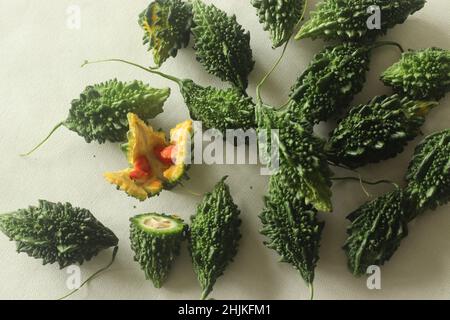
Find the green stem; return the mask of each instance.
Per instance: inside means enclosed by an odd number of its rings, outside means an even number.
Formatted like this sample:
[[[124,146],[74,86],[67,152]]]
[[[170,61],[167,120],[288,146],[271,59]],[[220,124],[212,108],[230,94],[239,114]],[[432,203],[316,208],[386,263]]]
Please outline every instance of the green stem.
[[[329,160],[328,162],[329,164],[333,166],[337,167],[354,172],[355,173],[358,175],[358,180],[363,191],[369,199],[371,196],[369,192],[368,192],[364,186],[360,173],[356,170],[346,166],[330,162]],[[333,178],[337,180],[339,178]]]
[[[373,49],[388,45],[391,46],[395,46],[399,48],[401,52],[402,53],[406,52],[405,51],[402,46],[398,43],[393,41],[377,41],[379,42],[374,43],[371,48]]]
[[[292,100],[289,98],[285,103],[278,107],[276,109],[280,111],[284,110],[290,103]]]
[[[148,68],[133,62],[128,61],[123,59],[104,59],[106,60],[88,61],[87,60],[82,64],[81,68],[87,65],[92,64],[111,62],[118,62],[127,64],[141,69],[148,72],[162,77],[172,81],[176,83],[181,86],[182,86],[182,80],[178,78],[164,73],[153,68]]]
[[[184,184],[180,182],[179,184],[186,193],[197,197],[202,197],[203,195],[204,194],[197,193],[188,189]]]
[[[209,293],[208,291],[207,293],[206,289],[204,292],[203,290],[200,298],[200,300],[206,300]]]
[[[58,299],[59,300],[63,300],[70,296],[79,290],[86,284],[97,276],[101,273],[105,271],[114,263],[118,250],[118,246],[116,246],[113,251],[112,258],[109,264],[103,268],[102,268],[96,272],[84,281],[80,286],[80,287],[72,291],[66,295]]]
[[[308,284],[309,290],[309,300],[312,300],[310,301],[314,300],[314,287],[312,283],[310,283]]]
[[[45,144],[55,131],[59,129],[60,127],[64,125],[64,121],[59,123],[51,130],[51,131],[46,137],[46,138],[30,151],[26,153],[20,155],[20,156],[25,157],[30,155],[31,154],[44,144]]]
[[[397,188],[399,188],[399,186],[395,183],[389,180],[388,180],[368,181],[360,178],[354,177],[334,177],[330,179],[332,180],[341,181],[349,180],[356,181],[360,181],[364,183],[364,184],[371,185],[385,184],[389,184],[393,185]]]
[[[270,71],[266,74],[258,84],[256,88],[256,91],[258,104],[262,104],[261,91],[262,86],[263,86],[267,79],[268,79],[278,66],[279,64],[282,60],[286,51],[287,47],[289,43],[289,39],[284,46],[282,52],[282,53],[275,63],[272,67]]]

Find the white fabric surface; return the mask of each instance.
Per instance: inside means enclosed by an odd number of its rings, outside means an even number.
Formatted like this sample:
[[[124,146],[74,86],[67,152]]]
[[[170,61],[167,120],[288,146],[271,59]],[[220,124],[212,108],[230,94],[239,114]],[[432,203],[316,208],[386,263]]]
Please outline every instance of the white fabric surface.
[[[73,299],[197,299],[200,292],[186,248],[174,265],[171,276],[163,289],[154,289],[133,259],[128,238],[129,217],[138,213],[155,212],[176,213],[187,219],[193,214],[199,199],[181,188],[141,203],[116,190],[103,179],[102,172],[123,168],[125,161],[116,144],[87,144],[73,132],[61,128],[42,148],[29,158],[20,158],[19,153],[26,151],[46,135],[52,126],[66,117],[71,102],[86,85],[116,77],[122,80],[141,79],[156,87],[169,86],[174,90],[165,107],[166,111],[151,123],[166,129],[189,116],[175,84],[127,66],[118,64],[106,64],[79,68],[84,59],[125,58],[147,65],[153,60],[141,42],[143,33],[137,23],[137,16],[150,1],[89,0],[0,0],[0,141],[1,157],[0,212],[6,212],[36,204],[38,199],[68,202],[89,209],[120,237],[120,249],[116,262],[110,270],[81,290]],[[326,222],[316,275],[315,288],[317,299],[442,299],[450,297],[450,224],[449,205],[421,217],[410,226],[410,234],[391,261],[382,268],[382,290],[367,290],[365,278],[356,279],[347,271],[345,253],[340,249],[345,239],[346,215],[367,200],[358,183],[340,182],[333,187],[334,213],[320,215]],[[259,167],[248,165],[194,165],[190,171],[191,180],[185,186],[197,193],[207,192],[225,174],[229,175],[229,182],[235,201],[242,210],[242,242],[237,257],[217,283],[211,296],[218,299],[307,299],[307,289],[297,272],[290,265],[279,263],[275,252],[264,247],[258,216],[262,207],[267,178],[259,175]],[[40,261],[15,253],[15,244],[0,234],[0,299],[54,299],[68,292],[65,283],[68,274],[54,266],[42,266]],[[405,23],[391,30],[385,38],[398,41],[406,48],[416,49],[434,46],[450,49],[450,2],[446,0],[433,0]],[[249,92],[254,95],[255,85],[279,55],[281,50],[271,50],[268,34],[264,32],[249,1],[237,0],[211,1],[229,13],[235,13],[240,23],[251,32],[251,40],[256,66],[250,78]],[[323,45],[321,41],[306,40],[291,43],[283,62],[265,86],[263,94],[268,103],[281,104],[286,98],[289,87]],[[371,96],[390,92],[378,79],[379,74],[400,57],[397,48],[384,47],[375,51],[366,87],[353,103],[366,102]],[[224,85],[207,74],[196,61],[193,49],[186,49],[163,66],[163,71],[182,77],[189,77],[202,84]],[[389,179],[401,183],[408,161],[419,138],[395,159],[363,168],[360,173],[368,179]],[[427,134],[450,126],[450,95],[429,116],[423,130]],[[66,27],[66,10],[71,4],[81,7],[81,29],[73,30]],[[83,277],[87,276],[109,261],[112,251],[106,251],[82,267]],[[382,194],[390,186],[368,187],[374,195]],[[317,132],[324,134],[332,127],[322,124]],[[309,1],[310,9],[318,1]],[[337,170],[339,176],[349,173]]]

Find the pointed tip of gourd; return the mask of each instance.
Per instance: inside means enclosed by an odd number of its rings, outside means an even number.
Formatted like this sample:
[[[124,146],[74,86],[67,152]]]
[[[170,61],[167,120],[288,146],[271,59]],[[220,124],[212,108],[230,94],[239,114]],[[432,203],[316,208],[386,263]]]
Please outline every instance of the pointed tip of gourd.
[[[417,107],[416,112],[417,115],[425,116],[433,109],[439,105],[440,104],[436,101],[417,101],[416,104]]]
[[[304,30],[302,27],[294,37],[295,40],[300,40],[305,38],[306,36],[304,32]]]
[[[308,283],[309,293],[309,300],[312,300],[310,301],[314,300],[314,287],[312,282],[310,282]]]

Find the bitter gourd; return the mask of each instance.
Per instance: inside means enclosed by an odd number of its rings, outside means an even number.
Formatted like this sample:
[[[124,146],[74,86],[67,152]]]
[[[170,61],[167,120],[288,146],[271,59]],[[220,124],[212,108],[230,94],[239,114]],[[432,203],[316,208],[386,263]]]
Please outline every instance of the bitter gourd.
[[[109,172],[104,175],[107,181],[115,185],[129,195],[142,201],[159,194],[164,189],[172,189],[185,175],[190,163],[193,130],[192,121],[188,120],[179,124],[170,131],[170,141],[167,141],[164,132],[159,131],[155,131],[136,115],[130,112],[128,119],[130,130],[128,134],[128,143],[122,146],[122,150],[124,150],[129,164],[129,168],[116,172]]]
[[[268,193],[265,199],[265,206],[260,217],[263,227],[261,233],[269,239],[265,243],[267,247],[276,251],[281,257],[281,261],[289,263],[297,270],[308,285],[312,288],[315,268],[319,257],[318,250],[319,252],[320,241],[324,223],[317,220],[317,211],[313,206],[306,204],[304,198],[300,195],[296,184],[291,184],[292,171],[290,169],[286,170],[281,169],[280,171],[270,177]]]
[[[106,82],[89,86],[81,93],[79,98],[72,101],[70,111],[67,119],[56,126],[47,138],[36,147],[25,155],[29,155],[44,143],[59,127],[64,126],[75,132],[82,137],[89,143],[95,141],[102,144],[106,141],[115,142],[123,142],[126,138],[126,134],[128,129],[127,114],[131,112],[135,113],[144,120],[148,120],[155,117],[163,111],[163,106],[170,94],[170,88],[156,89],[149,86],[140,81],[135,81],[127,83],[114,79]]]
[[[331,161],[338,164],[343,164],[351,168],[356,168],[371,163],[377,162],[391,158],[402,152],[407,142],[415,138],[420,132],[420,128],[425,121],[425,117],[430,109],[437,105],[437,102],[412,101],[406,97],[402,98],[398,95],[388,96],[378,96],[374,98],[366,105],[361,105],[353,107],[348,114],[331,134],[326,149]]]
[[[272,108],[258,105],[256,110],[258,129],[267,131],[274,130],[279,130],[275,140],[272,142],[271,133],[267,134],[268,139],[266,145],[259,146],[268,152],[268,154],[275,154],[273,148],[278,148],[279,152],[279,163],[281,171],[286,170],[285,178],[291,180],[285,184],[295,186],[301,196],[307,204],[311,204],[318,210],[327,212],[332,210],[330,186],[331,188],[331,172],[328,166],[326,155],[324,151],[324,141],[313,134],[311,125],[305,122],[301,123],[291,121],[289,115],[285,112],[276,111]]]
[[[407,191],[415,201],[418,211],[422,211],[426,209],[434,209],[439,206],[447,203],[450,199],[450,128],[428,136],[416,149],[414,155],[410,163],[406,177],[407,181]]]
[[[384,195],[370,202],[366,203],[347,217],[351,221],[351,225],[347,229],[348,237],[344,247],[348,260],[348,265],[352,273],[357,276],[366,274],[368,267],[372,265],[380,266],[390,259],[398,248],[401,242],[408,234],[408,223],[413,215],[414,210],[407,195],[403,190],[400,189]]]
[[[210,73],[218,77],[224,81],[228,81],[241,90],[245,90],[248,85],[248,76],[253,69],[255,63],[252,56],[252,51],[250,45],[250,33],[245,31],[237,21],[235,15],[230,17],[223,11],[212,5],[205,5],[201,0],[193,0],[193,13],[194,27],[191,29],[195,39],[195,46],[197,59],[205,68]]]
[[[446,93],[450,91],[450,51],[438,48],[428,48],[428,49],[406,52],[399,61],[389,68],[382,74],[381,79],[386,85],[390,86],[397,92],[413,99],[424,100],[438,100],[444,97]]]
[[[189,80],[184,80],[181,89],[182,94],[190,112],[191,118],[194,120],[201,121],[205,128],[216,129],[225,135],[227,129],[240,129],[247,130],[255,127],[255,106],[251,98],[243,95],[237,88],[219,89],[210,86],[203,87]]]
[[[149,50],[153,50],[153,58],[156,65],[160,66],[171,56],[176,57],[178,50],[185,47],[189,44],[192,21],[192,7],[190,3],[179,0],[155,0],[139,15],[139,25],[144,29],[145,33],[143,40],[144,44],[149,44]]]
[[[82,264],[97,255],[101,251],[110,247],[116,247],[119,241],[112,231],[99,222],[88,210],[74,207],[68,203],[63,204],[40,200],[38,206],[31,206],[26,209],[20,209],[14,212],[0,215],[0,230],[13,241],[17,243],[17,251],[26,253],[31,257],[43,260],[43,265],[57,263],[61,269],[73,264]]]
[[[240,211],[234,203],[228,186],[225,182],[226,176],[214,187],[212,192],[207,193],[198,207],[195,216],[191,217],[192,222],[190,227],[189,242],[189,247],[192,258],[194,269],[202,289],[201,299],[206,299],[212,290],[217,278],[222,275],[226,267],[233,259],[237,253],[238,242],[241,237],[239,229],[241,222],[239,217]]]
[[[295,27],[300,20],[306,4],[306,0],[251,0],[251,4],[256,8],[260,23],[263,23],[264,30],[269,31],[273,47],[276,48],[282,46],[291,37]]]
[[[311,17],[301,28],[295,38],[297,39],[312,38],[314,39],[319,38],[326,40],[358,41],[364,39],[373,39],[378,36],[386,34],[387,30],[398,24],[404,23],[408,17],[424,7],[426,0],[324,0],[319,2],[314,12],[312,12]],[[379,26],[369,27],[370,19],[374,14],[370,8],[376,5],[380,10]]]
[[[316,123],[321,121],[325,121],[348,105],[356,94],[362,90],[366,77],[366,73],[369,69],[370,59],[370,52],[373,46],[362,45],[355,43],[345,43],[327,47],[314,57],[308,67],[297,80],[290,93],[291,102],[288,107],[289,112],[293,119],[300,119],[304,118],[309,121]]]
[[[145,273],[146,279],[151,280],[156,288],[160,288],[167,278],[173,262],[179,254],[181,242],[185,239],[187,230],[187,225],[178,217],[171,215],[152,213],[138,215],[130,219],[130,235],[131,247],[135,254],[134,259],[138,262]]]

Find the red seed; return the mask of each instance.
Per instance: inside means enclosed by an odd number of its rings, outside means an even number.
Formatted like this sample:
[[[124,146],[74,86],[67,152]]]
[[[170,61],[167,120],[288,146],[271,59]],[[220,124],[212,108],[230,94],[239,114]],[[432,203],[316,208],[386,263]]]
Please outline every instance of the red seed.
[[[173,165],[174,163],[172,157],[173,156],[176,149],[176,145],[170,145],[166,147],[161,145],[158,146],[154,148],[154,153],[158,159],[160,161],[165,164],[169,165]]]
[[[134,170],[130,172],[129,177],[134,180],[139,180],[145,178],[147,178],[150,174],[151,176],[151,168],[148,159],[144,156],[139,156],[134,162]]]
[[[135,169],[142,171],[149,174],[151,173],[151,170],[149,162],[146,156],[140,156],[135,160],[134,165]]]
[[[145,172],[138,170],[134,169],[129,175],[130,179],[135,180],[139,180],[147,177],[149,174]]]

